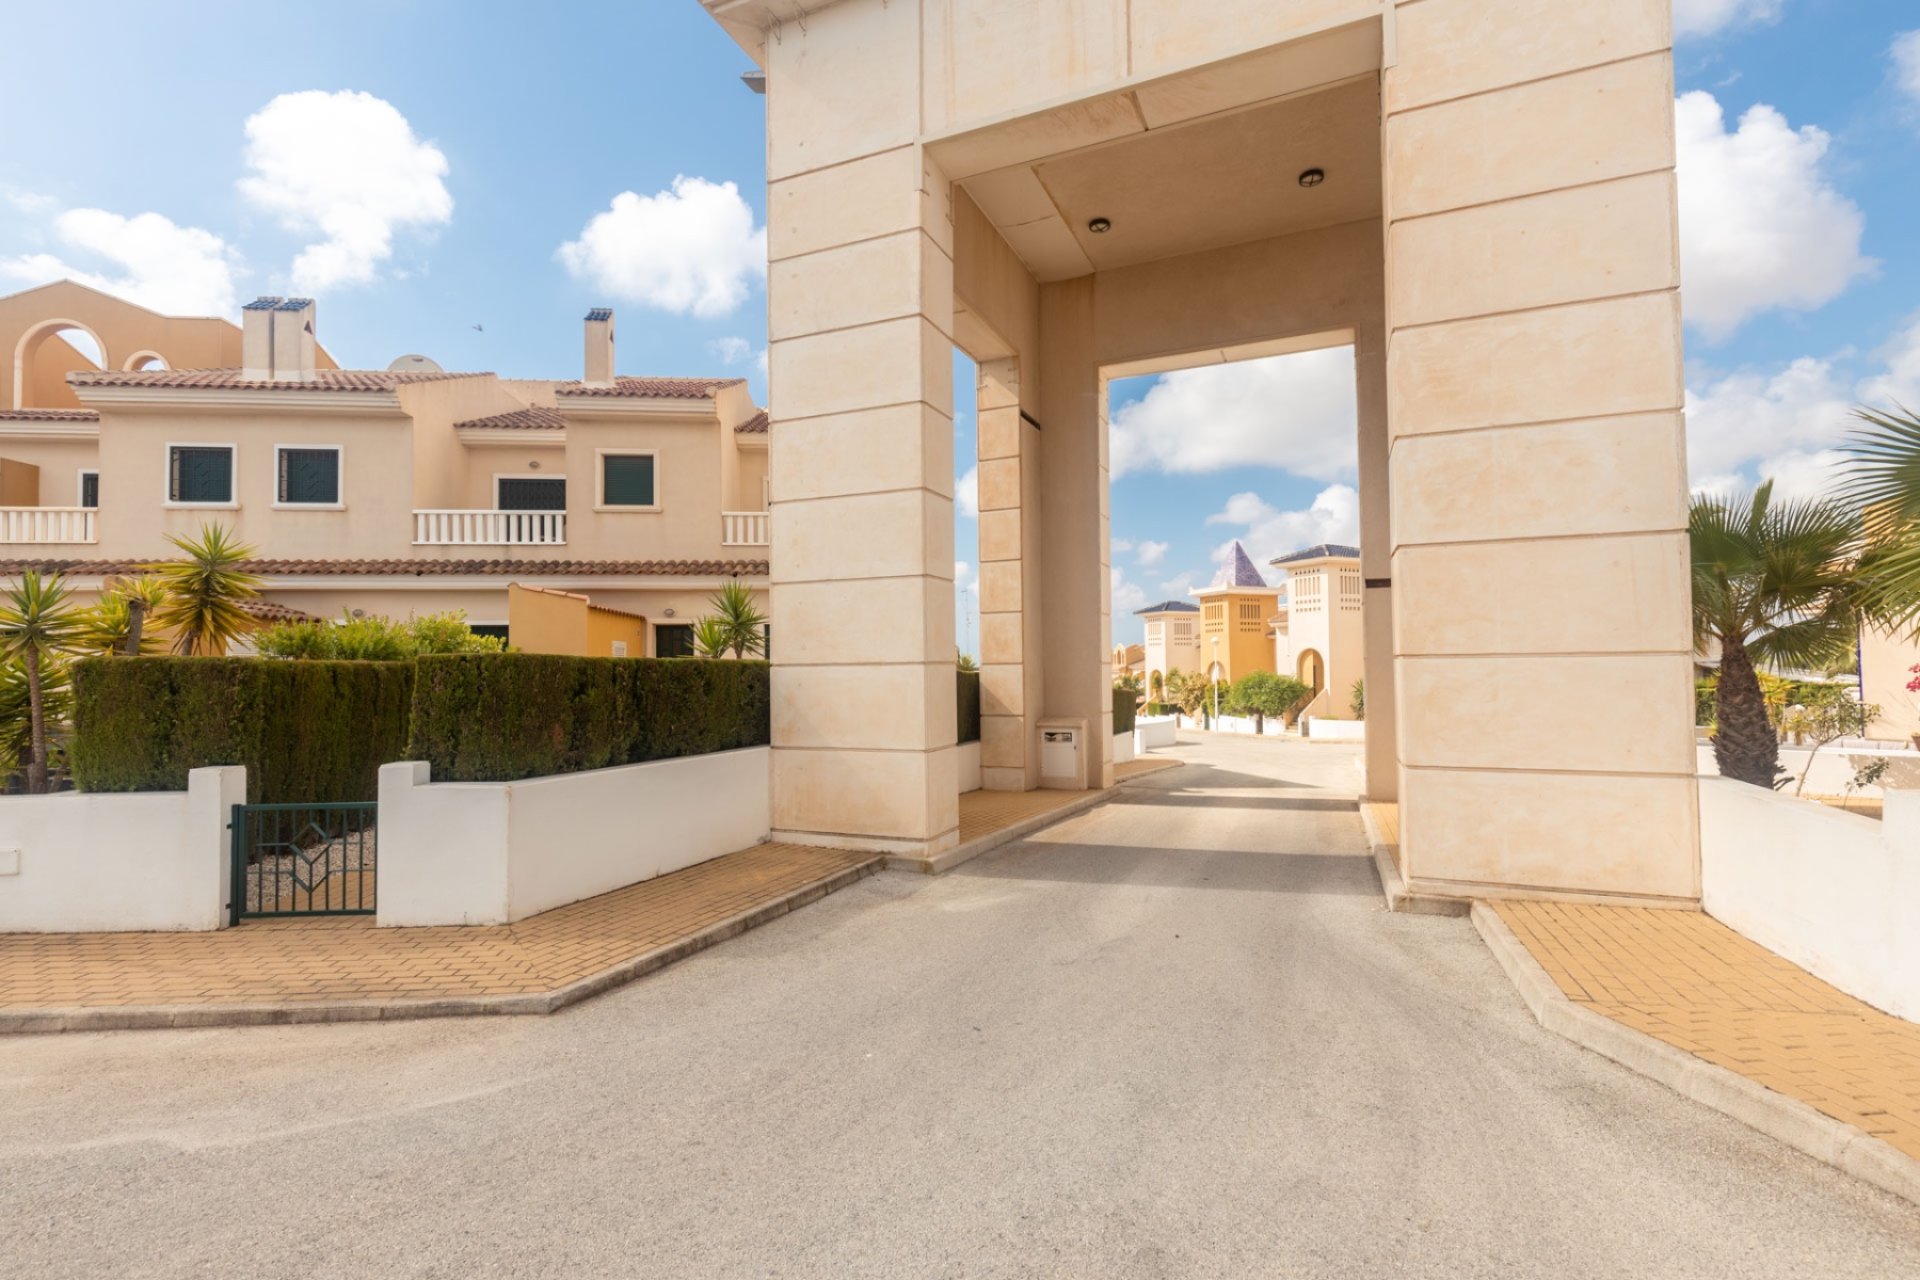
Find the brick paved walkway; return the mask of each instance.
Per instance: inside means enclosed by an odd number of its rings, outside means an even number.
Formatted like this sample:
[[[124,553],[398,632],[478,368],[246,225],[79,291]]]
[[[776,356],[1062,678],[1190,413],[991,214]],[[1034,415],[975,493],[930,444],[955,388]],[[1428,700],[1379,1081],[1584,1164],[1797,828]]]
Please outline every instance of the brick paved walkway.
[[[1847,995],[1700,912],[1525,902],[1497,902],[1494,910],[1570,1000],[1853,1125],[1920,1159],[1920,1025],[1891,1016]]]

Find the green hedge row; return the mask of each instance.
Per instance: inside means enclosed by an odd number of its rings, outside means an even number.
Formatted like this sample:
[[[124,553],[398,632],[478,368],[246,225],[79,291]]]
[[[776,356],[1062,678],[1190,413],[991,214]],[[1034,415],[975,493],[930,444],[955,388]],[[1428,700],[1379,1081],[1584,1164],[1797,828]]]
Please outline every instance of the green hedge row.
[[[407,753],[389,758],[429,761],[435,781],[505,781],[762,745],[770,741],[769,669],[765,662],[688,659],[591,658],[509,653],[420,657],[412,705],[412,737]]]
[[[71,756],[74,784],[82,791],[111,792],[186,789],[188,770],[201,766],[241,764],[247,767],[250,802],[325,802],[375,799],[379,766],[405,757],[414,672],[410,662],[274,662],[251,658],[145,657],[83,659],[73,665],[74,725]]]
[[[978,741],[981,735],[981,674],[977,671],[957,671],[957,720],[958,742],[963,743]]]
[[[1139,695],[1133,691],[1115,686],[1112,691],[1113,732],[1117,736],[1124,733],[1132,733],[1135,727]]]

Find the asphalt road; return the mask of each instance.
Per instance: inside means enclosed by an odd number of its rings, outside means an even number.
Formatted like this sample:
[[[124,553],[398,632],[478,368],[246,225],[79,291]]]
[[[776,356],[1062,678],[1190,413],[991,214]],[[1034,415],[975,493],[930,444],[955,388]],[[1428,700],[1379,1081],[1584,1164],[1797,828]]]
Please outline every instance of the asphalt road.
[[[1350,749],[1213,738],[1177,749],[1190,765],[1130,789],[1114,802],[940,878],[884,874],[630,987],[549,1018],[58,1036],[0,1041],[0,1275],[27,1277],[1139,1277],[1920,1277],[1920,1212],[1544,1032],[1533,1023],[1466,921],[1385,915],[1349,800],[1358,778]]]

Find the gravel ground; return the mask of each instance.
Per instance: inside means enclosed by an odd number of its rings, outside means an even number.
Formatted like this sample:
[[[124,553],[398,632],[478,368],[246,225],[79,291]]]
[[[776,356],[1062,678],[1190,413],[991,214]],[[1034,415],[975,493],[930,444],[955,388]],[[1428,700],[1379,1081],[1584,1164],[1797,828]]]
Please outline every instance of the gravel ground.
[[[71,1277],[1135,1277],[1904,1278],[1920,1277],[1920,1212],[1538,1028],[1465,920],[1385,915],[1349,799],[1357,777],[1350,748],[1214,737],[1176,749],[1189,765],[1126,788],[1115,801],[940,877],[881,874],[663,972],[553,1017],[18,1038],[0,1044],[0,1273],[49,1280]]]
[[[375,906],[373,873],[376,867],[377,833],[372,826],[331,840],[298,841],[300,853],[264,853],[248,867],[247,902],[250,909],[267,909],[277,902],[286,907],[329,907],[337,909]],[[363,888],[357,872],[368,872]]]

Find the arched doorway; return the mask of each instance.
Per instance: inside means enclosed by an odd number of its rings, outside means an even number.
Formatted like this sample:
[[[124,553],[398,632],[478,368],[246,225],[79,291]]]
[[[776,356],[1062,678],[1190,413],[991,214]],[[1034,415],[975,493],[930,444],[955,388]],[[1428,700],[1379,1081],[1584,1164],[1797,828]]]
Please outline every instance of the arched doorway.
[[[1297,678],[1309,687],[1313,696],[1317,696],[1325,686],[1325,669],[1323,657],[1316,650],[1306,649],[1300,654],[1297,665]]]

